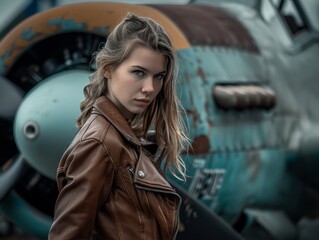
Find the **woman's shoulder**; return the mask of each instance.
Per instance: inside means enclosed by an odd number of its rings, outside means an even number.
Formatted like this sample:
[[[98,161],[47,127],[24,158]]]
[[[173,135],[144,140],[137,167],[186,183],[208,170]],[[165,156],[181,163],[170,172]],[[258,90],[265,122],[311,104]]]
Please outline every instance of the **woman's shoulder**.
[[[78,135],[78,140],[82,141],[85,140],[91,139],[95,139],[101,142],[105,139],[105,135],[107,134],[110,127],[111,126],[108,120],[96,114],[94,114],[89,117],[89,118],[79,131],[77,135]]]
[[[94,139],[100,142],[104,147],[110,151],[114,150],[122,146],[123,146],[124,142],[123,141],[123,137],[120,133],[110,122],[110,121],[103,116],[98,114],[92,114],[91,116],[81,129],[82,132],[79,132],[79,141],[83,141],[91,139]]]

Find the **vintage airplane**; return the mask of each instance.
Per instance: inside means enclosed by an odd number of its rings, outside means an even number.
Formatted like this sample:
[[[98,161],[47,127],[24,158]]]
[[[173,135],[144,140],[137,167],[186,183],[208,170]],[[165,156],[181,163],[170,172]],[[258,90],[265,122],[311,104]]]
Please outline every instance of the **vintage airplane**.
[[[56,167],[62,154],[76,133],[75,119],[79,114],[79,104],[83,98],[82,90],[94,65],[91,61],[92,55],[100,46],[114,26],[128,11],[153,18],[162,24],[172,37],[180,59],[179,95],[187,114],[186,120],[193,148],[182,157],[187,165],[189,177],[186,184],[169,178],[183,198],[179,239],[315,239],[319,234],[318,227],[309,228],[318,220],[319,206],[319,102],[318,67],[319,47],[318,2],[293,0],[252,0],[230,1],[207,0],[181,4],[135,4],[98,2],[78,3],[56,7],[32,16],[15,26],[0,42],[0,185],[0,208],[2,213],[22,230],[40,239],[46,239],[52,220],[54,205],[57,194],[55,179]]]

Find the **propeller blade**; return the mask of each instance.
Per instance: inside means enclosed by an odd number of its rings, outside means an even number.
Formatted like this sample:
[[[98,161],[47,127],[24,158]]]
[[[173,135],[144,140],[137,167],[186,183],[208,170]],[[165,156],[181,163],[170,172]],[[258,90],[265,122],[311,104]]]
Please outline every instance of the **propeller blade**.
[[[1,202],[10,191],[21,176],[23,170],[24,162],[23,157],[20,153],[17,158],[13,160],[13,163],[6,169],[1,169],[0,172],[0,181],[1,185],[0,190],[0,200]],[[2,168],[4,168],[3,165]]]
[[[13,131],[13,120],[20,104],[22,103],[24,93],[22,89],[21,89],[13,83],[4,77],[0,75],[0,143],[1,141],[0,148],[0,166],[18,153],[18,151],[14,140]]]
[[[1,119],[10,120],[12,121],[19,106],[22,101],[24,93],[23,93],[22,89],[21,89],[13,83],[8,80],[2,76],[0,76],[0,117]]]

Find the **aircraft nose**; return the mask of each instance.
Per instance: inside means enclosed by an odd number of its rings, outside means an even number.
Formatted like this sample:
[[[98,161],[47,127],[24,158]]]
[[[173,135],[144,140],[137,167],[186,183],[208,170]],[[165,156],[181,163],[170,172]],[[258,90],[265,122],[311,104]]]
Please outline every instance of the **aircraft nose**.
[[[80,113],[79,105],[84,98],[82,89],[88,82],[88,72],[81,70],[70,70],[62,73],[53,75],[39,84],[33,89],[28,94],[20,106],[17,113],[14,123],[14,135],[17,146],[27,162],[35,169],[44,175],[55,180],[57,166],[60,158],[77,131],[75,123],[76,118]]]

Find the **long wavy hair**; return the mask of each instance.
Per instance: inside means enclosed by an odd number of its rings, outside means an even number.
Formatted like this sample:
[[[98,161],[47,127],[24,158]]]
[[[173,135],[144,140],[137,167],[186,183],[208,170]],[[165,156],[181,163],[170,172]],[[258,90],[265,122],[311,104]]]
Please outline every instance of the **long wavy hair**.
[[[185,164],[180,157],[181,151],[183,151],[188,143],[188,139],[185,133],[185,130],[181,116],[183,109],[176,95],[176,85],[178,70],[178,63],[175,51],[169,38],[163,27],[150,18],[138,16],[130,13],[114,28],[114,30],[108,35],[106,45],[95,54],[95,61],[97,69],[90,77],[90,83],[84,89],[85,100],[80,104],[81,114],[77,120],[77,127],[81,128],[90,115],[95,100],[101,96],[107,94],[107,79],[103,76],[106,69],[113,70],[117,68],[129,55],[136,46],[144,46],[159,52],[167,58],[167,72],[164,79],[162,88],[157,96],[144,112],[135,116],[130,124],[137,136],[145,136],[151,127],[155,130],[155,138],[160,150],[161,150],[157,161],[160,163],[166,158],[164,166],[164,171],[168,168],[175,177],[184,180],[186,169]]]

